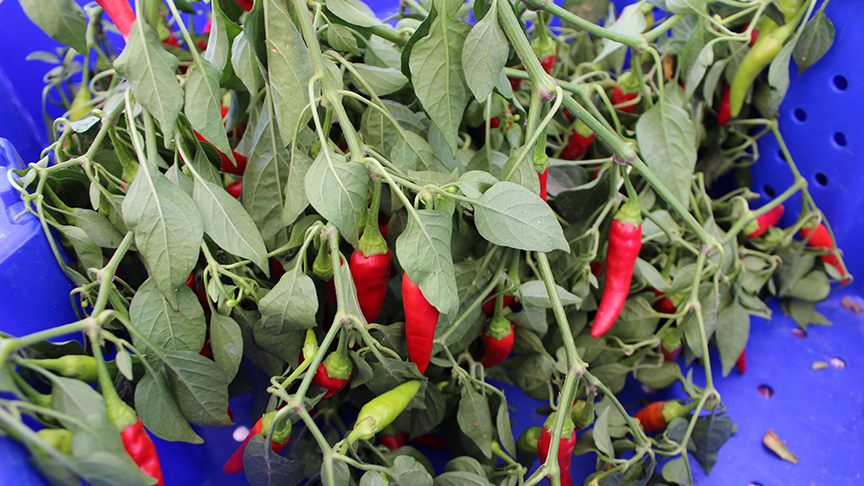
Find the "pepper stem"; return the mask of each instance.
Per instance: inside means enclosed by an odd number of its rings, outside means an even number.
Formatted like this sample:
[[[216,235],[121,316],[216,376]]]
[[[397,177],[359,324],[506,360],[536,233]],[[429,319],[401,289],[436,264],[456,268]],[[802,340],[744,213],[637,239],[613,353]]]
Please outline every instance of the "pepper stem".
[[[386,241],[383,237],[378,227],[378,215],[380,206],[381,190],[381,178],[373,173],[373,181],[374,187],[371,205],[367,214],[366,225],[358,245],[358,249],[363,256],[368,258],[374,255],[386,254],[388,250]]]
[[[104,359],[99,341],[99,328],[90,329],[89,335],[96,364],[99,384],[104,398],[109,417],[120,432],[137,423],[137,417],[134,410],[125,403],[119,396],[112,381]]]

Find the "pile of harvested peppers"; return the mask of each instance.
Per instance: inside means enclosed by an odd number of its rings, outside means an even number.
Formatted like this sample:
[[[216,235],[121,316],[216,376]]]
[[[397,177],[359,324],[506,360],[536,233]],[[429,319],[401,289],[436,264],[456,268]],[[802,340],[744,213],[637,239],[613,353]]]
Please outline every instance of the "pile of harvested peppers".
[[[70,297],[81,319],[26,336],[0,336],[0,429],[30,449],[34,466],[55,484],[172,484],[163,474],[150,434],[169,441],[202,442],[191,426],[224,427],[233,424],[228,398],[251,391],[261,400],[251,433],[223,468],[226,474],[245,472],[251,484],[384,485],[521,484],[659,485],[690,484],[695,463],[709,472],[734,427],[714,386],[710,347],[718,348],[723,372],[745,368],[750,315],[771,317],[765,299],[775,296],[802,327],[824,319],[813,306],[852,277],[780,134],[776,113],[788,85],[789,59],[803,72],[829,49],[835,32],[820,0],[640,1],[619,11],[607,0],[568,0],[561,7],[548,0],[403,0],[394,16],[382,20],[358,0],[214,0],[209,4],[176,0],[107,0],[80,8],[72,0],[20,0],[29,17],[64,48],[34,56],[52,64],[44,101],[64,107],[41,159],[10,176],[30,212],[39,218],[59,264],[77,287]],[[758,163],[757,140],[775,135],[795,182],[770,201],[748,190],[750,165]],[[655,390],[680,381],[688,398],[637,406],[616,399],[629,374]],[[514,439],[507,382],[531,397],[549,420]],[[448,446],[453,458],[439,476],[413,443]],[[596,472],[570,471],[572,454],[596,454]],[[705,383],[695,383],[687,367],[705,367]],[[252,387],[249,376],[268,375],[269,388]],[[801,195],[801,210],[783,205],[794,194]],[[80,341],[56,342],[70,333]]]

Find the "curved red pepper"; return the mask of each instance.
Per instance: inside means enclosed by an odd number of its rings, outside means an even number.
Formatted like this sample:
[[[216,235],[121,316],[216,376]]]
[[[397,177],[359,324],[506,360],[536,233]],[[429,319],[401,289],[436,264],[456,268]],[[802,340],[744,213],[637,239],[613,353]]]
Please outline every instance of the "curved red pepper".
[[[808,243],[811,247],[829,250],[834,248],[834,242],[825,226],[821,223],[816,227],[815,231],[810,228],[803,228],[799,230],[799,235],[804,238],[813,233],[809,238]],[[831,254],[829,255],[821,255],[820,258],[823,262],[833,265],[842,275],[846,275],[836,255]],[[844,279],[843,284],[847,283],[849,279]]]
[[[359,304],[364,316],[368,322],[374,322],[380,314],[387,291],[392,259],[392,253],[388,248],[386,254],[377,254],[365,257],[360,250],[353,252],[350,258],[349,266],[356,287]]]
[[[405,315],[405,331],[408,350],[409,360],[416,364],[420,373],[424,373],[431,359],[435,330],[440,312],[426,300],[418,286],[412,282],[405,272],[402,283],[402,293]]]
[[[113,22],[124,39],[127,41],[131,30],[131,27],[135,20],[135,14],[127,0],[97,0],[97,4],[101,7]]]
[[[638,97],[638,93],[631,93],[625,94],[618,86],[614,86],[610,100],[613,105],[618,105],[632,100]],[[618,110],[625,113],[632,114],[635,110],[638,104],[638,103],[630,105],[616,108]]]
[[[755,238],[760,236],[767,232],[770,227],[774,226],[778,223],[785,211],[785,207],[781,204],[776,206],[764,214],[758,217],[755,222],[758,228],[750,232],[745,235],[746,238]]]
[[[569,438],[562,437],[559,443],[558,456],[558,461],[560,474],[561,486],[573,486],[571,475],[571,459],[576,441],[576,431],[574,427]],[[544,425],[541,432],[537,447],[538,454],[541,464],[546,462],[551,444],[552,435],[548,428]]]
[[[161,466],[155,446],[143,425],[140,418],[136,417],[136,423],[125,428],[120,434],[124,447],[127,452],[143,473],[157,480],[154,486],[164,486],[163,474],[161,470]]]
[[[538,175],[540,186],[540,196],[543,201],[547,201],[547,193],[548,171],[548,166],[543,173],[538,173]]]
[[[719,125],[725,125],[731,118],[731,109],[730,98],[731,86],[726,83],[720,105],[718,111],[717,117],[717,121]]]
[[[666,402],[662,401],[651,403],[637,412],[633,417],[639,420],[645,432],[655,432],[663,430],[668,426],[668,423],[663,415],[663,410],[665,406]]]
[[[249,442],[254,435],[262,433],[262,425],[263,417],[258,420],[250,431],[246,438],[228,460],[223,467],[223,473],[230,475],[244,472],[243,457],[246,448]],[[290,436],[281,443],[272,442],[271,447],[274,452],[278,454],[290,439]]]
[[[518,78],[515,78],[509,77],[507,78],[510,84],[513,91],[517,91],[521,88],[522,79]]]
[[[483,348],[476,359],[486,368],[493,367],[505,360],[511,353],[514,343],[515,334],[513,325],[505,318],[500,316],[493,319],[493,322],[488,325],[483,329],[482,336]],[[502,332],[501,327],[505,327]],[[496,337],[497,333],[501,337]]]
[[[606,280],[602,298],[591,331],[591,336],[597,338],[606,333],[612,326],[622,310],[629,292],[632,276],[641,246],[641,221],[638,225],[632,224],[641,220],[638,204],[633,200],[629,200],[619,211],[612,223],[609,239],[606,262]]]

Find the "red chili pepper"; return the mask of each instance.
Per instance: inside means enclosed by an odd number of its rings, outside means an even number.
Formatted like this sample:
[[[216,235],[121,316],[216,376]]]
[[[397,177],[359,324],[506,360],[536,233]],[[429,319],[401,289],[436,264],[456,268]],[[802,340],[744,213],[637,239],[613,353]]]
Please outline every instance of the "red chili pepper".
[[[158,455],[154,445],[134,410],[122,400],[117,392],[104,360],[98,336],[99,330],[97,328],[90,331],[90,338],[98,375],[98,379],[109,417],[119,431],[125,449],[135,463],[143,473],[157,480],[156,486],[164,486],[164,482]]]
[[[683,416],[687,413],[695,408],[696,404],[686,405],[681,405],[678,401],[672,400],[667,401],[661,401],[650,403],[632,416],[639,420],[644,431],[649,433],[664,430],[673,419]]]
[[[731,109],[730,98],[731,86],[727,83],[724,88],[723,94],[720,105],[718,111],[717,117],[717,121],[719,125],[725,125],[731,118]]]
[[[254,5],[252,0],[235,0],[238,5],[243,9],[248,12],[249,11],[251,11]]]
[[[746,347],[745,347],[738,359],[736,361],[735,365],[740,373],[743,375],[746,371]]]
[[[247,164],[247,158],[233,150],[232,151],[237,165],[233,164],[228,156],[220,151],[217,150],[221,157],[221,166],[220,171],[235,175],[242,175],[245,171]],[[199,141],[207,143],[213,145],[202,137],[199,133],[195,132],[196,137]]]
[[[212,18],[208,18],[208,19],[202,31],[203,35],[209,35],[211,31],[212,27]],[[224,113],[222,114],[223,118],[225,117]]]
[[[500,126],[499,122],[497,117],[494,117],[490,119],[490,125],[489,125],[491,129],[499,128]]]
[[[135,14],[127,0],[97,0],[97,4],[103,9],[118,29],[125,41],[127,41],[131,30],[131,27],[135,20]]]
[[[803,228],[799,230],[799,234],[802,238],[806,238],[812,231],[813,235],[809,238],[808,243],[811,247],[816,248],[830,250],[834,248],[834,243],[826,227],[820,223],[814,231],[810,228]],[[821,255],[820,258],[823,262],[833,265],[844,277],[846,274],[836,255],[830,254],[828,255]],[[848,279],[844,279],[842,283],[848,283]]]
[[[577,121],[576,127],[573,131],[565,147],[561,153],[561,158],[565,160],[575,160],[583,156],[590,147],[593,142],[595,135],[582,121]]]
[[[752,47],[755,43],[757,39],[759,34],[759,30],[754,28],[751,32],[750,46],[751,45]]]
[[[785,207],[781,204],[776,206],[764,214],[760,216],[754,221],[747,225],[744,229],[746,238],[755,238],[760,236],[767,232],[770,227],[774,226],[778,223],[785,211]]]
[[[674,349],[675,350],[670,351],[663,347],[662,350],[664,357],[664,361],[668,361],[671,362],[677,360],[680,355],[682,351],[682,347],[680,346]]]
[[[400,448],[406,446],[406,434],[403,432],[399,432],[393,435],[384,435],[380,437],[380,443],[387,448],[392,451]]]
[[[169,36],[164,40],[161,42],[165,45],[180,48],[180,45],[178,40],[174,34],[172,33],[174,32],[169,32]]]
[[[639,206],[635,199],[630,199],[617,213],[611,227],[607,252],[606,265],[606,280],[602,298],[591,331],[591,336],[597,338],[606,333],[612,326],[622,310],[629,291],[635,264],[641,248],[641,218]]]
[[[614,86],[610,100],[613,105],[618,105],[632,100],[638,97],[638,93],[633,93],[625,94],[618,86]],[[639,103],[615,108],[619,111],[630,114],[634,112],[638,104]]]
[[[327,390],[323,398],[328,398],[341,391],[350,380],[353,374],[353,363],[347,356],[347,340],[344,332],[340,336],[339,345],[337,351],[330,353],[318,367],[311,383]]]
[[[510,84],[513,91],[517,91],[521,88],[522,79],[518,78],[515,78],[509,77],[507,78]]]
[[[566,421],[563,433],[559,443],[558,456],[558,461],[560,474],[561,486],[573,486],[571,475],[571,459],[576,441],[576,431],[569,418]],[[537,451],[541,464],[545,463],[547,459],[551,445],[552,435],[550,429],[553,425],[555,420],[555,412],[545,422],[540,435],[537,446]]]
[[[495,308],[495,299],[490,297],[482,306],[482,310],[487,318],[491,318],[494,314]],[[503,308],[510,308],[516,301],[514,297],[505,295],[503,298]]]
[[[600,274],[605,268],[605,259],[603,262],[595,263],[589,263],[589,267],[591,271],[591,272],[595,277],[600,275]]]
[[[375,180],[372,204],[369,210],[365,229],[359,242],[357,251],[353,252],[350,258],[349,267],[356,287],[359,304],[364,316],[368,322],[374,322],[380,314],[387,291],[392,259],[392,253],[387,246],[387,242],[382,235],[378,225],[378,218],[371,215],[379,215],[379,210],[381,191],[381,180]]]
[[[511,353],[514,343],[515,332],[512,323],[502,315],[496,315],[484,329],[482,333],[483,348],[477,357],[477,361],[487,368],[495,366],[505,360]]]
[[[227,192],[236,199],[239,199],[242,191],[242,179],[237,181],[230,184],[226,187]]]
[[[284,267],[280,261],[275,258],[271,258],[270,260],[272,264],[272,272],[273,276],[277,279],[281,279],[282,276],[286,273]]]
[[[666,314],[674,314],[677,309],[676,305],[667,297],[663,297],[654,303],[653,308],[658,312]],[[660,291],[655,289],[654,292],[655,296],[663,296],[664,293]]]
[[[538,175],[540,186],[540,196],[543,201],[547,201],[547,193],[548,171],[548,166],[543,173],[538,173]]]
[[[264,433],[264,421],[268,416],[271,421],[274,418],[276,411],[272,411],[259,418],[243,442],[227,461],[223,467],[223,473],[230,475],[244,472],[243,456],[246,448],[252,437],[257,434]],[[289,422],[286,427],[279,428],[275,431],[271,445],[272,450],[278,454],[290,439],[291,429]],[[287,429],[287,438],[282,439],[285,435]]]
[[[551,70],[554,66],[555,62],[557,58],[557,55],[551,55],[542,59],[540,62],[541,65],[547,74],[550,74]]]
[[[405,315],[405,331],[409,357],[410,361],[416,364],[420,373],[424,373],[428,366],[432,353],[434,334],[440,312],[426,300],[418,286],[412,282],[405,272],[402,283],[402,293]]]
[[[185,283],[196,295],[202,307],[206,313],[210,311],[209,301],[205,291],[198,287],[194,272],[190,274]]]

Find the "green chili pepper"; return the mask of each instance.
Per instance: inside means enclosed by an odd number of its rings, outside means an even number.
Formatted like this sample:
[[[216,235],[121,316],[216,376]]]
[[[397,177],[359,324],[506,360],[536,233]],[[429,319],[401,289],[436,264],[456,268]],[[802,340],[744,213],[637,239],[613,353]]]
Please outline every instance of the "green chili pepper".
[[[367,440],[392,423],[404,410],[420,389],[420,381],[413,380],[402,384],[387,392],[375,398],[362,407],[353,429],[348,436],[349,443],[353,443],[359,440]]]

